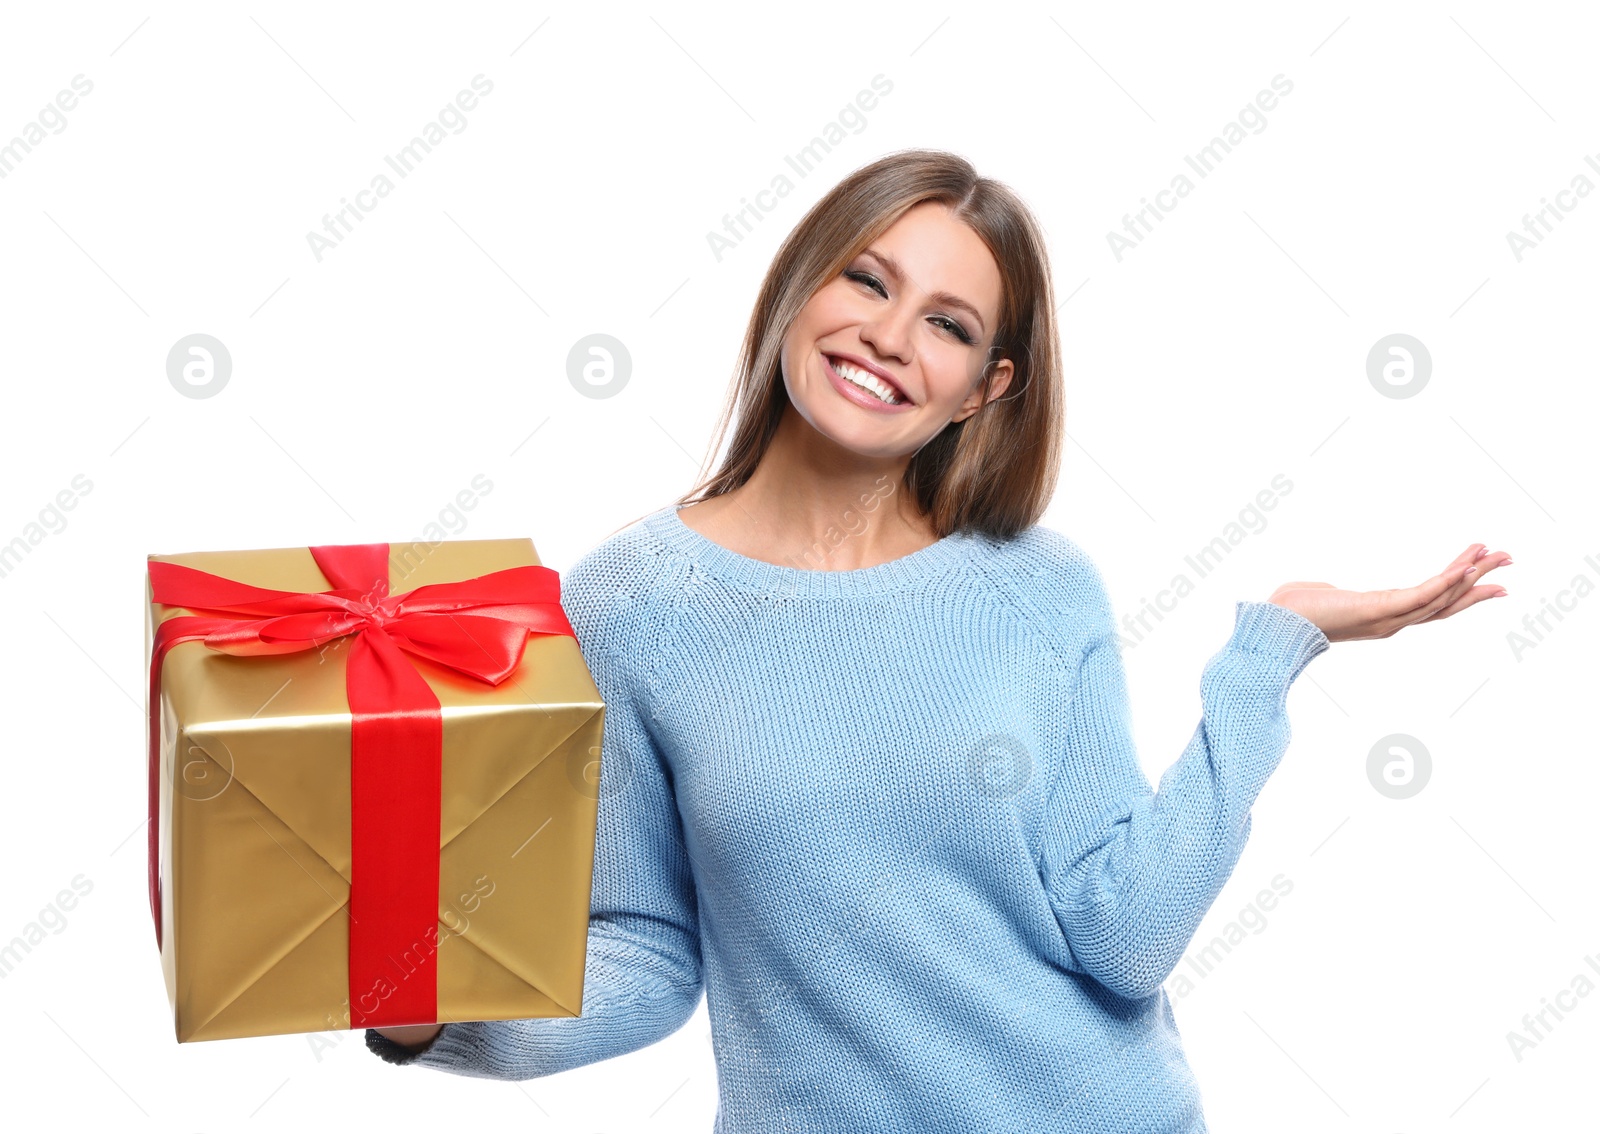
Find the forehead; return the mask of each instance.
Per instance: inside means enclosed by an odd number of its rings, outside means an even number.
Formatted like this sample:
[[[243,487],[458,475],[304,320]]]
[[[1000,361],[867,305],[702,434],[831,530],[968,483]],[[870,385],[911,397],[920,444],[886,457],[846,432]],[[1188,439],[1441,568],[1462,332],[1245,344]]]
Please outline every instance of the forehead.
[[[1000,270],[991,252],[976,232],[941,202],[928,201],[912,207],[866,248],[886,251],[908,275],[912,283],[929,292],[947,291],[968,299],[985,315],[986,322],[993,324],[1001,296]]]

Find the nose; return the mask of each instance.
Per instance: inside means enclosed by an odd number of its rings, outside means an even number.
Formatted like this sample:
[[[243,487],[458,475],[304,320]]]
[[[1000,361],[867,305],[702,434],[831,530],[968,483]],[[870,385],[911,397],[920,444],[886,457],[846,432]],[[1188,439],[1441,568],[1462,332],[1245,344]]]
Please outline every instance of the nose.
[[[913,305],[897,301],[882,307],[876,317],[862,322],[860,330],[862,340],[873,347],[880,356],[893,359],[903,364],[909,363],[912,324],[917,316]]]

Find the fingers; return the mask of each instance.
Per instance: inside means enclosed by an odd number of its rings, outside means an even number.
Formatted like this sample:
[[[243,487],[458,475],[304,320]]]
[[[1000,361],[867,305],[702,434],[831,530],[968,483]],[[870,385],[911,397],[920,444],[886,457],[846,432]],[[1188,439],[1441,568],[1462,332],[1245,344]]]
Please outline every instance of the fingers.
[[[1423,618],[1417,620],[1418,624],[1447,618],[1479,602],[1496,596],[1500,592],[1497,586],[1474,586],[1452,603]]]
[[[1464,564],[1469,565],[1475,562],[1485,554],[1486,545],[1478,543],[1470,545],[1447,566],[1446,571],[1447,572]]]
[[[1423,611],[1434,612],[1453,603],[1472,586],[1481,582],[1489,571],[1510,562],[1510,554],[1503,552],[1488,552],[1484,544],[1474,544],[1454,560],[1443,572],[1417,587],[1391,592],[1402,608],[1394,613],[1402,616]]]
[[[1450,592],[1465,585],[1469,586],[1476,581],[1476,574],[1466,574],[1473,565],[1470,560],[1459,560],[1444,571],[1416,587],[1397,590],[1390,593],[1394,607],[1387,613],[1406,622],[1415,621],[1410,616],[1437,608]]]
[[[1511,555],[1506,552],[1489,552],[1485,551],[1473,565],[1477,569],[1474,573],[1465,577],[1472,583],[1481,583],[1490,572],[1499,567],[1507,565],[1511,562]]]
[[[1433,595],[1411,611],[1411,617],[1401,616],[1400,625],[1432,621],[1451,616],[1472,605],[1502,593],[1502,588],[1495,585],[1481,585],[1481,581],[1488,572],[1511,561],[1508,552],[1489,553],[1480,545],[1476,545],[1475,560],[1463,566],[1460,558],[1444,573],[1416,590],[1429,592]],[[1437,585],[1441,579],[1446,581],[1442,588]]]
[[[1465,576],[1463,582],[1468,584],[1462,592],[1425,618],[1419,621],[1432,621],[1451,616],[1478,602],[1507,593],[1498,585],[1470,585],[1481,581],[1487,573],[1512,561],[1509,553],[1501,552],[1490,553],[1485,550],[1475,564],[1477,569],[1473,574]]]
[[[1487,569],[1499,565],[1500,558],[1484,556],[1484,544],[1470,545],[1444,572],[1416,587],[1383,593],[1385,631],[1382,636],[1390,636],[1406,626],[1448,616],[1481,599],[1474,598],[1464,603],[1463,598],[1471,594]],[[1490,597],[1498,588],[1482,588],[1484,597]]]

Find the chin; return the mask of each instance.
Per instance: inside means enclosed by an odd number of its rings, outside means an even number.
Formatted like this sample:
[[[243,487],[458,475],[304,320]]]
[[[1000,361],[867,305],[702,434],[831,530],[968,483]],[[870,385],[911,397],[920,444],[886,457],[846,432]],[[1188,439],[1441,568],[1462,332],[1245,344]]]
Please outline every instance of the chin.
[[[791,407],[813,430],[838,446],[864,457],[883,460],[894,459],[915,451],[917,446],[909,445],[900,431],[898,420],[886,416],[882,422],[870,420],[869,415],[842,401],[829,385],[824,385],[822,395],[825,401],[821,408],[796,397],[792,388],[787,389]],[[818,381],[825,384],[828,380],[819,374]]]
[[[889,460],[908,455],[915,448],[905,448],[903,437],[890,438],[882,427],[876,429],[858,422],[851,422],[848,426],[840,427],[827,423],[817,431],[839,446],[863,457],[882,460]]]

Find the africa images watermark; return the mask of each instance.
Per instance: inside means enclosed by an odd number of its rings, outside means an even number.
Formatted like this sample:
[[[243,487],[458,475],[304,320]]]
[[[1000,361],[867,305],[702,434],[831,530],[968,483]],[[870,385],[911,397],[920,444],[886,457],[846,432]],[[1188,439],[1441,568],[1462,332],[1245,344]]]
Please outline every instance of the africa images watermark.
[[[396,588],[419,567],[424,560],[448,538],[459,538],[471,521],[465,513],[476,508],[481,499],[492,492],[495,483],[481,472],[472,477],[468,487],[459,490],[412,541],[391,543],[389,561],[391,586]]]
[[[1552,1035],[1555,1025],[1565,1019],[1565,1014],[1577,1008],[1581,998],[1586,998],[1596,987],[1595,980],[1581,970],[1569,980],[1569,986],[1558,990],[1554,995],[1554,1003],[1548,998],[1541,997],[1542,1009],[1522,1016],[1522,1032],[1508,1031],[1506,1037],[1511,1052],[1517,1062],[1521,1062],[1527,1053]],[[1584,955],[1583,961],[1595,974],[1600,975],[1600,955]]]
[[[1541,197],[1541,208],[1531,214],[1523,214],[1522,233],[1512,229],[1506,233],[1506,241],[1516,262],[1521,263],[1525,253],[1540,245],[1556,226],[1551,221],[1560,222],[1566,219],[1565,214],[1574,210],[1579,202],[1594,191],[1595,185],[1585,173],[1579,172],[1572,179],[1568,188],[1556,192],[1553,203],[1549,198]],[[1600,164],[1595,155],[1585,154],[1583,160],[1595,173],[1600,174]]]
[[[875,478],[873,491],[859,494],[859,510],[855,507],[847,507],[840,515],[841,524],[827,527],[821,540],[816,541],[804,551],[788,556],[789,565],[808,570],[828,569],[821,567],[844,542],[866,530],[866,514],[875,511],[883,501],[895,493],[897,485],[885,474]]]
[[[470,927],[470,915],[476,913],[485,899],[493,894],[497,885],[486,873],[474,878],[472,891],[463,891],[440,916],[439,923],[426,929],[421,938],[395,956],[391,953],[387,958],[393,970],[394,977],[378,976],[371,989],[357,995],[356,1008],[363,1018],[375,1014],[384,1001],[398,991],[399,984],[431,964],[436,964],[438,951],[450,938],[463,936]],[[325,1014],[325,1020],[334,1031],[307,1033],[307,1041],[315,1061],[321,1062],[324,1052],[335,1048],[352,1029],[349,997],[342,1003],[339,1017],[332,1012]]]
[[[1269,523],[1263,512],[1275,509],[1280,499],[1290,493],[1295,485],[1281,472],[1270,481],[1271,487],[1260,490],[1252,500],[1209,541],[1193,553],[1184,557],[1184,561],[1200,580],[1213,572],[1222,561],[1250,536],[1265,531]],[[1194,592],[1198,583],[1185,572],[1181,571],[1174,575],[1168,587],[1158,592],[1154,601],[1141,597],[1139,611],[1125,613],[1121,620],[1125,634],[1119,633],[1119,648],[1125,650],[1137,646],[1151,632],[1150,617],[1158,623],[1176,608],[1178,602]]]
[[[472,477],[468,487],[460,489],[412,541],[390,543],[388,593],[397,593],[407,588],[402,585],[449,536],[459,538],[469,525],[470,519],[465,513],[475,509],[482,498],[490,494],[495,483],[481,472]],[[330,655],[340,652],[352,638],[344,634],[319,647],[319,665],[325,663]]]
[[[64,531],[68,525],[68,519],[63,513],[76,508],[81,497],[88,495],[94,484],[84,473],[78,473],[71,479],[69,486],[58,491],[37,514],[37,519],[24,524],[19,535],[0,545],[0,578],[5,578],[15,571],[25,557],[48,536]]]
[[[1230,921],[1222,928],[1222,932],[1201,948],[1185,953],[1182,963],[1187,966],[1187,971],[1180,968],[1171,978],[1168,988],[1169,995],[1183,998],[1196,988],[1199,981],[1204,979],[1250,935],[1260,935],[1269,925],[1267,914],[1275,908],[1281,899],[1293,891],[1293,882],[1280,872],[1271,878],[1270,889],[1263,889]]]
[[[1294,90],[1294,84],[1281,73],[1271,78],[1271,90],[1261,89],[1253,101],[1240,110],[1236,118],[1223,126],[1220,134],[1193,154],[1185,154],[1183,160],[1203,181],[1247,137],[1246,130],[1253,134],[1260,134],[1268,127],[1267,112],[1276,108],[1279,96],[1286,96]],[[1131,214],[1123,214],[1123,232],[1107,231],[1106,238],[1115,260],[1120,263],[1126,253],[1138,247],[1155,227],[1152,221],[1159,222],[1195,189],[1196,183],[1183,171],[1171,178],[1169,187],[1154,194],[1155,201],[1141,197],[1141,208]]]
[[[46,940],[46,930],[53,935],[60,935],[68,926],[67,914],[76,908],[79,901],[93,891],[94,882],[81,873],[71,879],[71,889],[62,888],[52,901],[46,904],[34,918],[24,926],[19,934],[0,946],[0,979],[7,977],[34,948]]]
[[[793,155],[785,155],[785,165],[800,178],[808,176],[832,150],[845,141],[847,128],[851,134],[861,134],[868,124],[866,113],[876,108],[879,96],[887,96],[893,89],[893,82],[880,73],[870,80],[871,91],[864,88],[840,110],[836,118],[823,126],[820,133]],[[706,239],[714,259],[719,263],[726,252],[738,246],[764,216],[777,208],[779,201],[794,190],[795,185],[786,172],[780,171],[771,178],[768,188],[756,191],[754,201],[741,197],[741,207],[730,215],[724,213],[722,231],[708,230]]]
[[[77,108],[79,96],[85,96],[94,90],[94,84],[81,73],[72,77],[71,84],[72,92],[64,88],[55,96],[53,104],[47,104],[40,110],[35,119],[25,123],[18,133],[0,148],[0,181],[10,176],[23,159],[46,139],[47,135],[60,135],[68,126],[67,113]]]
[[[1544,642],[1546,637],[1553,629],[1551,618],[1558,624],[1564,620],[1564,613],[1572,613],[1576,608],[1578,601],[1586,598],[1596,590],[1596,584],[1587,573],[1580,571],[1572,579],[1568,587],[1558,591],[1553,601],[1541,596],[1538,614],[1529,613],[1523,616],[1520,630],[1507,631],[1506,640],[1514,659],[1520,663],[1526,653]],[[1584,557],[1584,562],[1600,575],[1600,563],[1593,554]]]
[[[480,73],[471,80],[472,91],[464,89],[431,120],[424,125],[419,136],[415,136],[393,155],[385,155],[383,160],[401,180],[409,176],[428,154],[445,140],[447,131],[453,135],[464,132],[468,124],[466,113],[477,107],[478,96],[486,96],[493,91],[493,83]],[[368,188],[356,192],[354,201],[342,197],[340,209],[323,216],[323,232],[308,231],[305,238],[315,259],[320,264],[325,253],[337,247],[361,220],[394,190],[396,183],[383,171],[373,177]]]

